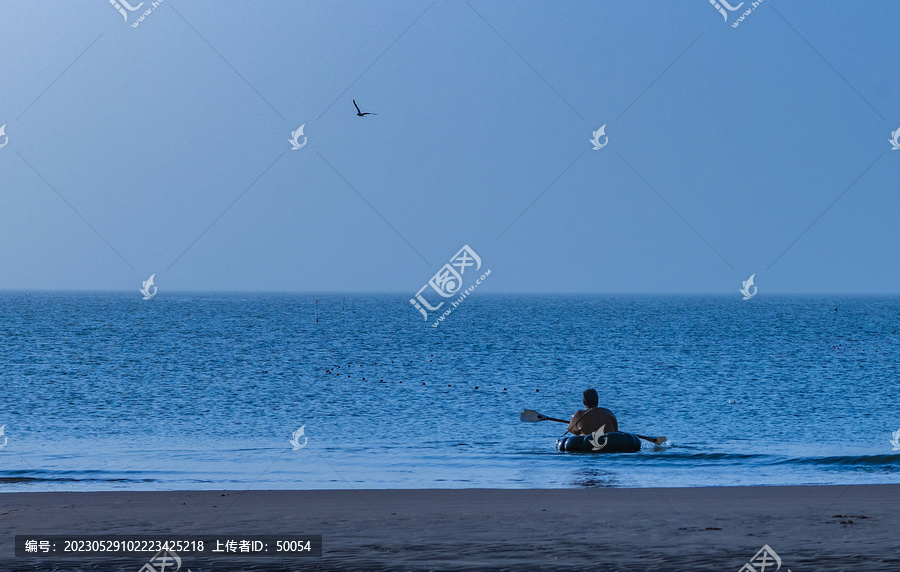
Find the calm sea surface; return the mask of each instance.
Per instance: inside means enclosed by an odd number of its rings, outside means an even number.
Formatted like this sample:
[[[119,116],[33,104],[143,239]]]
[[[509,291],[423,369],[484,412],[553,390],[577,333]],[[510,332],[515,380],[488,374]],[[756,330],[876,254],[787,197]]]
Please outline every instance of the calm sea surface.
[[[900,427],[900,297],[729,297],[531,296],[470,295],[438,328],[429,327],[404,295],[319,296],[318,313],[312,295],[207,295],[162,293],[146,302],[136,293],[8,293],[0,293],[0,425],[6,424],[0,447],[0,491],[230,489],[618,487],[900,482],[900,450],[894,451],[889,439]],[[566,427],[555,422],[521,423],[518,415],[525,407],[566,419],[579,407],[582,390],[596,387],[602,404],[615,412],[622,430],[669,437],[670,446],[617,455],[558,454],[553,445]],[[295,451],[288,439],[303,425],[305,447]]]

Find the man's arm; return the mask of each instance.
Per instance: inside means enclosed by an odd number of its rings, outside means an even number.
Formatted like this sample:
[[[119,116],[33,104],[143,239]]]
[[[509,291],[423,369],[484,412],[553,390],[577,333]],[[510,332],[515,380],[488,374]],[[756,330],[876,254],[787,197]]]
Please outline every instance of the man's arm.
[[[570,432],[574,435],[578,435],[580,434],[576,428],[576,424],[583,414],[583,411],[578,411],[573,415],[571,420],[567,428],[569,432]]]
[[[617,419],[611,411],[607,410],[608,412],[609,421],[606,427],[610,428],[608,432],[619,432]]]

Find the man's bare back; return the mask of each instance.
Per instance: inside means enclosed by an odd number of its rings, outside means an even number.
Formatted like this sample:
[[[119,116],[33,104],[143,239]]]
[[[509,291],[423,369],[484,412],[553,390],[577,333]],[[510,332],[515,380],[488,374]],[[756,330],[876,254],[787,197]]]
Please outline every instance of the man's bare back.
[[[617,419],[611,411],[605,408],[599,407],[595,407],[584,410],[580,410],[574,414],[569,424],[568,429],[573,435],[589,435],[604,426],[604,433],[608,433],[618,431]]]

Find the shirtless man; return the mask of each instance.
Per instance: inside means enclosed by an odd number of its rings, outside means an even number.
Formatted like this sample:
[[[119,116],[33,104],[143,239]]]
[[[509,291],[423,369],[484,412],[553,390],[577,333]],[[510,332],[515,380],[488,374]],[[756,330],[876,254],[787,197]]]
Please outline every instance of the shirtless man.
[[[586,408],[585,410],[580,410],[574,414],[571,421],[568,426],[568,431],[575,435],[590,435],[604,426],[604,433],[608,433],[618,431],[617,419],[611,411],[605,408],[598,407],[599,400],[597,392],[593,389],[588,389],[583,392],[583,403]]]

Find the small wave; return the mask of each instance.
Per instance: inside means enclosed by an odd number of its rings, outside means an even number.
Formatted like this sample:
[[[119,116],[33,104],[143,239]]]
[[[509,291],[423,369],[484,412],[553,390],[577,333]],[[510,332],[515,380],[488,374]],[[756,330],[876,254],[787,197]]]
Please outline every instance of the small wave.
[[[696,464],[700,463],[733,464],[753,463],[759,465],[815,466],[874,467],[900,466],[900,454],[831,456],[821,457],[786,457],[781,455],[720,453],[688,453],[671,449],[657,454],[649,450],[640,455],[630,456],[627,459],[642,463],[651,464],[663,462],[667,464]]]
[[[0,472],[0,484],[33,483],[91,482],[111,483],[116,482],[156,482],[156,479],[144,478],[130,478],[118,476],[94,476],[93,474],[103,472],[94,470],[86,471],[62,471],[58,472],[17,470]]]
[[[782,460],[771,463],[777,465],[827,465],[850,466],[879,466],[896,465],[900,464],[900,454],[885,454],[881,455],[840,456],[818,457],[812,457],[798,458]]]
[[[0,477],[0,483],[12,484],[15,483],[46,483],[75,482],[155,482],[155,479],[137,479],[115,478],[52,478],[30,477]]]
[[[654,462],[664,458],[668,461],[683,461],[687,462],[708,461],[745,461],[762,459],[769,456],[761,454],[712,453],[691,453],[679,451],[674,448],[667,448],[658,455],[654,455],[655,451],[651,449],[646,450],[647,455],[637,455],[632,458],[643,461]]]

